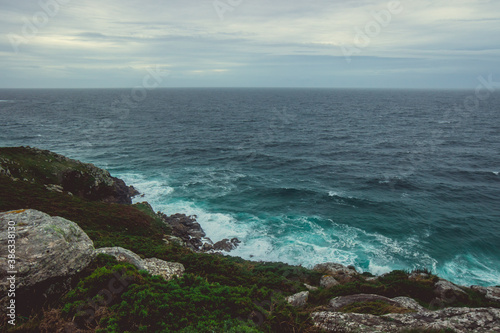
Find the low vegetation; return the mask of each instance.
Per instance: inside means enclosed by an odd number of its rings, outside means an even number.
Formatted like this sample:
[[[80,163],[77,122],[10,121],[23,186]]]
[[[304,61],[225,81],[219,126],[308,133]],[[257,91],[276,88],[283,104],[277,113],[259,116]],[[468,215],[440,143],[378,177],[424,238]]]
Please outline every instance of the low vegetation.
[[[166,244],[162,238],[172,232],[147,204],[124,205],[94,201],[64,192],[47,190],[45,185],[53,181],[54,168],[66,168],[65,162],[48,159],[42,163],[39,155],[18,159],[17,162],[33,179],[26,181],[0,173],[0,211],[5,211],[30,208],[74,221],[90,236],[96,247],[120,246],[129,249],[143,257],[152,257],[182,263],[186,270],[185,276],[167,281],[127,264],[119,263],[112,257],[101,255],[79,275],[71,290],[61,299],[48,300],[42,309],[35,309],[30,313],[20,313],[18,326],[10,328],[10,332],[49,332],[66,327],[77,327],[84,332],[317,332],[308,314],[322,308],[332,297],[363,293],[383,295],[388,297],[405,296],[413,298],[429,309],[434,296],[433,287],[438,278],[430,273],[418,279],[409,279],[410,272],[394,271],[375,280],[368,280],[371,274],[359,275],[356,280],[327,289],[311,290],[307,306],[298,310],[287,303],[284,297],[306,290],[304,283],[318,286],[322,274],[305,268],[279,263],[254,262],[235,257],[198,253],[175,244]],[[376,315],[404,311],[379,302],[353,303],[341,310],[347,312],[368,313]],[[479,293],[468,289],[465,298],[455,300],[452,306],[499,306],[488,301]],[[12,158],[14,153],[19,155],[21,151],[1,149],[0,156]],[[443,332],[409,330],[406,332]]]

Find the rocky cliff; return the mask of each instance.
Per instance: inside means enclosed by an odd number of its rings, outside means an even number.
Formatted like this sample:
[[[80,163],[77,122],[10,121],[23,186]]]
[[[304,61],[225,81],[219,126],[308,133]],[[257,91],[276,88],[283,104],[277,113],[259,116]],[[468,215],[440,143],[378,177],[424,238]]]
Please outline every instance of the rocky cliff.
[[[500,287],[458,286],[426,271],[405,272],[396,271],[380,276],[373,276],[336,263],[323,263],[311,269],[278,263],[253,262],[221,255],[239,245],[239,239],[224,240],[214,243],[207,238],[196,218],[180,214],[167,215],[153,210],[147,202],[130,205],[131,187],[91,164],[82,163],[48,151],[22,147],[0,149],[0,287],[3,306],[8,300],[6,290],[12,286],[7,277],[9,227],[15,226],[16,240],[16,300],[25,305],[17,308],[18,329],[28,332],[159,331],[208,332],[500,332]],[[17,327],[5,325],[10,331]]]
[[[131,186],[127,186],[123,180],[111,176],[108,171],[99,168],[92,164],[83,163],[49,151],[28,147],[10,147],[8,148],[0,148],[0,173],[9,177],[13,180],[18,180],[42,184],[50,191],[66,192],[90,200],[118,203],[131,204],[131,197],[139,193]]]

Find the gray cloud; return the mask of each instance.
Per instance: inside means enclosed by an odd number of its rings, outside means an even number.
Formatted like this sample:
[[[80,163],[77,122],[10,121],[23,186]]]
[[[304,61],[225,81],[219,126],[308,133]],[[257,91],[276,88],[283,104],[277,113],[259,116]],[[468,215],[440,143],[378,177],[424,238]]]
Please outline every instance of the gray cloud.
[[[500,31],[500,2],[487,0],[429,1],[399,1],[400,12],[387,15],[391,1],[327,1],[293,2],[281,0],[245,0],[220,15],[212,0],[203,1],[117,0],[101,1],[41,0],[37,2],[0,0],[0,87],[120,87],[136,85],[142,78],[147,68],[157,66],[171,71],[171,77],[161,84],[168,86],[256,86],[396,87],[470,88],[475,86],[476,76],[494,73],[500,66],[500,50],[497,42]]]

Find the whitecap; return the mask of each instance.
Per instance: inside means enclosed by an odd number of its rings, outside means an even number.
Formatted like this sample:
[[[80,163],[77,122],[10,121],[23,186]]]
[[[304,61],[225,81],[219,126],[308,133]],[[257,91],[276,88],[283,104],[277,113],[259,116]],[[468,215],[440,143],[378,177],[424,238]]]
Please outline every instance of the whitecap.
[[[153,205],[164,200],[171,194],[174,192],[174,188],[169,186],[167,182],[169,178],[165,175],[158,176],[154,178],[149,178],[141,174],[131,173],[116,173],[118,178],[123,179],[127,185],[131,185],[138,190],[141,194],[133,198],[133,203],[141,202],[146,201]]]
[[[443,266],[438,271],[438,275],[460,285],[469,285],[473,284],[477,285],[490,286],[500,285],[500,271],[498,266],[492,265],[491,260],[486,258],[482,260],[469,252],[464,254],[456,255],[452,260],[445,262]]]
[[[491,172],[497,176],[500,174],[498,173],[500,172],[496,171]]]

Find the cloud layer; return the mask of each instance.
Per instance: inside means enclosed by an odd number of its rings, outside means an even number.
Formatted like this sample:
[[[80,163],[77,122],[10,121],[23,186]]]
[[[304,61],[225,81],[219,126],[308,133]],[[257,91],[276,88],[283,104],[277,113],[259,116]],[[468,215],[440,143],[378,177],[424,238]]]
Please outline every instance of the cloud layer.
[[[349,87],[474,88],[477,76],[495,74],[500,66],[500,2],[484,0],[431,1],[425,0],[380,1],[376,0],[336,1],[317,0],[308,2],[276,0],[168,0],[131,0],[85,1],[63,0],[18,1],[0,0],[0,29],[0,87],[127,87],[139,85],[148,68],[160,68],[169,72],[168,78],[162,81],[162,86],[183,87],[209,86],[214,87]]]

